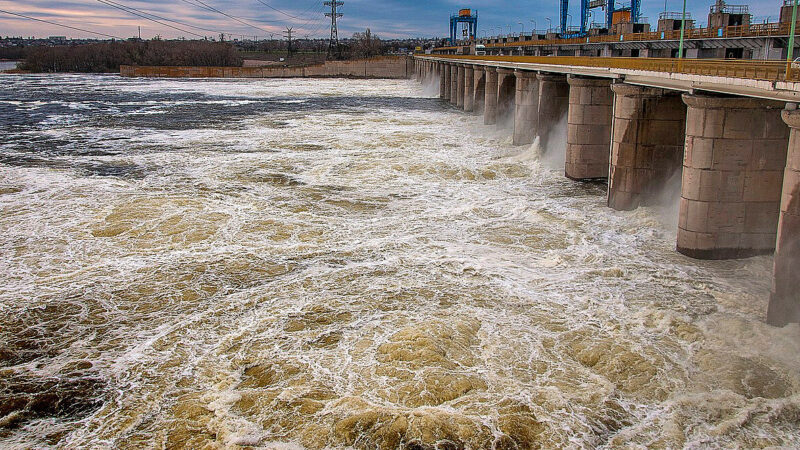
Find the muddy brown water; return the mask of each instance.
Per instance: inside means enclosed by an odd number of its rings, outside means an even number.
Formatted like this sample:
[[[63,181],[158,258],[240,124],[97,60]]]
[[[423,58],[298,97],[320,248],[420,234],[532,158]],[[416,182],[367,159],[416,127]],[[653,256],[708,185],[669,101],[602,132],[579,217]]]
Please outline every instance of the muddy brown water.
[[[800,327],[772,328],[764,324],[772,258],[765,257],[736,261],[695,261],[675,253],[675,229],[666,210],[612,211],[605,207],[605,186],[570,182],[558,167],[559,143],[546,150],[510,146],[510,133],[499,132],[433,98],[433,91],[410,81],[300,80],[147,80],[75,75],[39,76],[0,76],[0,342],[0,446],[75,448],[381,448],[726,447],[800,446],[800,357],[796,350]]]

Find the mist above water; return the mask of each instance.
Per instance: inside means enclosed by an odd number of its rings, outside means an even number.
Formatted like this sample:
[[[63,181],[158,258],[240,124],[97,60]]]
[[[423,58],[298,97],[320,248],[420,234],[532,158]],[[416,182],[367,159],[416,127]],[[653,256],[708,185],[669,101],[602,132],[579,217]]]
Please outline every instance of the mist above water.
[[[676,254],[668,230],[650,208],[624,213],[606,209],[604,187],[565,179],[561,143],[537,153],[530,147],[512,147],[509,133],[435,99],[435,79],[424,88],[411,81],[299,80],[147,80],[65,75],[61,76],[4,76],[0,94],[0,234],[0,343],[0,447],[158,447],[251,446],[295,448],[509,448],[636,445],[660,447],[798,445],[799,327],[774,328],[764,325],[771,258],[736,261],[695,261]]]

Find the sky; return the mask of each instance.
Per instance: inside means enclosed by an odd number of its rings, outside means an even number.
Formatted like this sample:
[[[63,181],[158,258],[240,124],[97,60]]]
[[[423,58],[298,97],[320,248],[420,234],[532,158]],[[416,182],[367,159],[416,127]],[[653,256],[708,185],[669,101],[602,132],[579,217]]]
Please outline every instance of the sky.
[[[140,26],[142,38],[151,38],[157,35],[166,38],[214,36],[225,33],[238,38],[279,38],[286,27],[293,27],[295,36],[328,38],[330,34],[330,19],[325,17],[322,0],[149,0],[0,0],[0,10],[15,13],[116,37],[125,38],[136,36]],[[339,37],[346,37],[369,28],[381,38],[430,37],[446,37],[449,32],[449,16],[462,8],[471,8],[478,11],[479,36],[525,31],[529,32],[535,24],[538,31],[557,26],[559,0],[514,1],[506,0],[428,0],[344,0],[344,5],[339,9],[344,15],[339,21]],[[66,36],[70,38],[101,37],[89,33],[14,16],[0,12],[0,36]],[[782,0],[747,0],[733,3],[749,3],[754,22],[776,21]],[[687,9],[700,25],[706,24],[709,6],[716,0],[687,0]],[[665,10],[665,0],[642,0],[642,14],[655,24],[659,13]],[[160,19],[161,25],[113,7],[107,3],[129,7],[183,23],[168,22]],[[683,0],[666,0],[666,11],[681,11]],[[579,16],[579,1],[571,0],[571,16]],[[165,25],[170,25],[183,29],[178,31]]]

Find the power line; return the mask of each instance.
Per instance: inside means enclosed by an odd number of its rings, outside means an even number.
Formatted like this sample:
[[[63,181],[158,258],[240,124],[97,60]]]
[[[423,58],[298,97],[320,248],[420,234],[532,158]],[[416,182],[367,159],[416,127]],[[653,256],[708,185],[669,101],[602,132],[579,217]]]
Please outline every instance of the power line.
[[[302,16],[304,15],[313,9],[317,9],[320,5],[317,1],[313,1],[310,7],[297,15]],[[309,17],[312,19],[317,15],[315,13],[311,13]]]
[[[27,19],[41,22],[46,23],[57,26],[75,30],[85,32],[92,34],[116,39],[125,40],[125,38],[120,38],[122,37],[102,33],[71,26],[58,23],[25,15],[23,14],[16,13],[3,10],[0,10],[0,13],[3,13],[24,18]]]
[[[280,10],[261,0],[256,0],[257,2],[262,4],[273,10],[282,14],[288,17],[300,20],[302,20],[302,18],[295,16],[292,15]]]
[[[175,23],[192,28],[204,31],[212,32],[217,34],[222,32],[218,30],[209,29],[197,26],[187,23],[172,19],[167,18],[156,14],[132,7],[123,4],[112,0],[96,0],[102,3],[110,4],[108,6],[112,6],[116,5],[127,10],[132,10],[162,20]]]
[[[299,27],[304,30],[306,30],[310,34],[315,35],[319,31],[325,26],[325,21],[318,15],[323,13],[325,9],[323,3],[317,3],[314,7],[313,15],[307,20],[302,23]],[[308,26],[312,23],[317,24],[312,28]]]
[[[99,2],[106,5],[123,11],[138,17],[151,21],[160,25],[180,31],[184,33],[190,34],[199,37],[205,37],[205,36],[174,26],[146,16],[146,15],[133,11],[127,9],[123,6],[119,6],[107,0],[96,0]]]
[[[207,9],[220,14],[252,28],[258,29],[268,33],[271,31],[260,27],[249,23],[241,19],[234,16],[230,15],[211,6],[207,4],[200,0],[194,0],[194,2],[187,0],[180,0],[191,5],[195,6],[199,6],[203,8]]]
[[[326,27],[326,21],[321,19],[324,17],[320,17],[317,19],[315,19],[316,24],[311,30],[309,34],[316,35]],[[324,8],[325,10],[324,4],[320,3],[319,8],[315,12],[316,14],[320,14],[324,13]],[[303,26],[304,27],[309,24],[312,20],[308,20]]]

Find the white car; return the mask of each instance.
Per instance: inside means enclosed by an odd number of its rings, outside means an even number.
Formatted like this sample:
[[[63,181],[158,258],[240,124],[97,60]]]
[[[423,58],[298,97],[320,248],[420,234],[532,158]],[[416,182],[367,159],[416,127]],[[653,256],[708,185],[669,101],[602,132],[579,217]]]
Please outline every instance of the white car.
[[[800,69],[800,57],[799,57],[797,58],[796,58],[792,61],[791,66],[792,69]]]

